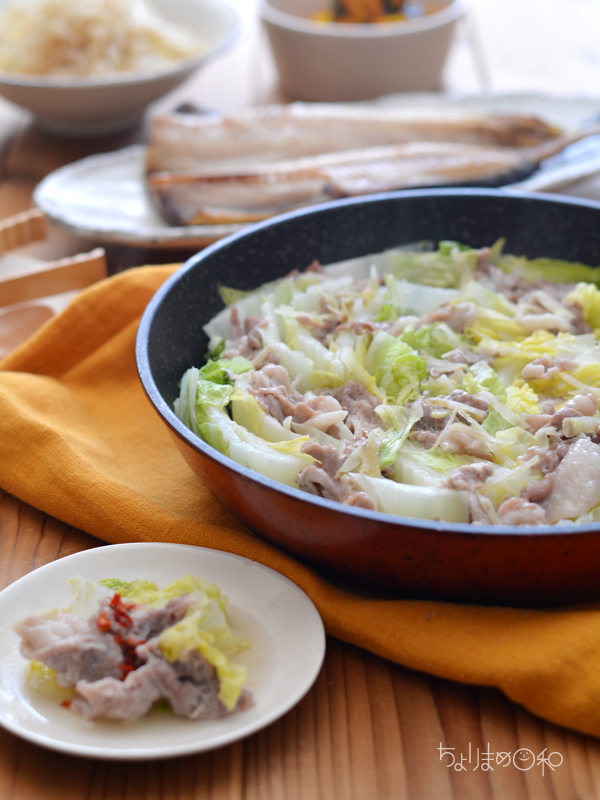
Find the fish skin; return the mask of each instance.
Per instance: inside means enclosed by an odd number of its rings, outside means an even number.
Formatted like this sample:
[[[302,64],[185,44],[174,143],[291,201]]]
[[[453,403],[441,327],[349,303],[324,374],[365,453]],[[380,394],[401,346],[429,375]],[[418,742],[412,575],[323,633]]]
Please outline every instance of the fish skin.
[[[162,172],[148,176],[148,187],[164,218],[175,225],[191,225],[254,222],[282,212],[336,198],[397,189],[449,185],[466,185],[485,182],[507,182],[510,177],[529,172],[543,159],[557,152],[580,137],[582,133],[556,138],[530,148],[497,148],[451,143],[415,142],[408,144],[346,151],[271,163],[256,164],[254,168],[226,174],[183,174]]]
[[[451,142],[476,145],[508,147],[530,147],[555,138],[562,133],[558,129],[534,117],[484,114],[464,110],[420,107],[410,108],[380,108],[320,103],[298,103],[287,105],[270,105],[242,109],[224,114],[198,115],[176,113],[155,118],[151,128],[146,167],[148,174],[160,171],[177,172],[226,172],[238,171],[258,163],[267,163],[340,151],[408,143],[413,141],[430,142]]]

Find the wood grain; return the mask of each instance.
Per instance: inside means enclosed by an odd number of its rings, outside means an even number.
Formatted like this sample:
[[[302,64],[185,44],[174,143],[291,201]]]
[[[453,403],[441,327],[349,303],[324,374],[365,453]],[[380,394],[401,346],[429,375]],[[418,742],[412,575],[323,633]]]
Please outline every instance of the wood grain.
[[[80,290],[107,277],[107,268],[104,248],[96,248],[92,251],[48,262],[22,271],[17,275],[0,276],[0,307],[71,291]]]
[[[71,757],[39,748],[0,729],[0,799],[5,800],[298,800],[591,800],[600,797],[600,744],[596,739],[561,729],[531,715],[494,690],[460,685],[417,673],[329,637],[325,664],[313,688],[294,709],[264,730],[230,746],[197,756],[144,763],[105,762]],[[0,491],[0,590],[39,566],[78,551],[102,546],[102,542],[55,519]],[[554,771],[537,765],[525,770],[491,761],[491,770],[482,770],[483,754],[489,746],[490,753],[514,753],[520,748],[528,748],[536,757],[544,750],[563,755],[563,764]],[[451,750],[457,770],[446,755],[440,760],[440,745]]]
[[[0,223],[0,254],[12,249],[28,244],[33,241],[43,240],[46,236],[46,224],[45,215],[40,211],[36,209],[30,209],[3,219]]]

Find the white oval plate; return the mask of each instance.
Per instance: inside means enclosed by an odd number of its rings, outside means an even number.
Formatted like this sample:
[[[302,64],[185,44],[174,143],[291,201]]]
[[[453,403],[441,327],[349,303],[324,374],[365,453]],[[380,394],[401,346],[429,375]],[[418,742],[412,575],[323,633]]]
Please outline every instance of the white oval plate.
[[[322,621],[313,603],[302,590],[285,577],[263,565],[229,553],[192,546],[155,543],[136,543],[101,547],[71,555],[35,570],[0,592],[0,618],[6,626],[0,633],[0,725],[18,736],[43,747],[78,756],[107,759],[132,760],[167,758],[210,750],[246,737],[273,722],[298,703],[315,681],[325,656],[325,637]],[[70,604],[72,595],[68,579],[78,574],[92,581],[113,577],[128,580],[139,578],[151,580],[160,586],[191,573],[216,583],[229,598],[228,619],[248,636],[253,646],[235,657],[248,668],[247,686],[255,698],[250,709],[216,720],[190,721],[156,709],[142,719],[130,722],[86,721],[56,703],[31,692],[24,681],[28,662],[19,654],[20,639],[11,626],[27,615]]]
[[[172,227],[162,219],[154,207],[145,185],[145,146],[135,145],[121,150],[88,157],[56,170],[39,183],[33,194],[34,202],[54,223],[76,235],[102,242],[158,248],[199,248],[246,227],[241,224]],[[374,101],[374,105],[397,106],[431,105],[441,109],[466,108],[487,113],[537,114],[550,123],[570,129],[578,127],[600,116],[600,98],[566,98],[532,95],[481,95],[456,97],[440,94],[420,93],[415,95],[391,95]],[[518,188],[534,191],[552,191],[600,171],[600,146],[564,163],[535,173],[530,184],[523,182]]]
[[[241,224],[174,227],[163,220],[155,209],[145,187],[145,145],[134,145],[117,151],[90,156],[60,168],[43,179],[35,189],[33,198],[35,205],[43,211],[52,222],[76,235],[99,242],[159,248],[173,248],[202,247],[242,228]]]

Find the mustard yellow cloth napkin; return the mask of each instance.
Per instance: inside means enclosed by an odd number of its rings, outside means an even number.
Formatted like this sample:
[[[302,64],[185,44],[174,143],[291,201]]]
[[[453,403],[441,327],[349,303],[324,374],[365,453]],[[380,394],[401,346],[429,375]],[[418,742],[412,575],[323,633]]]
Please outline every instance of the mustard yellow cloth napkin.
[[[253,534],[211,495],[187,465],[143,392],[136,370],[134,344],[139,319],[150,297],[176,267],[143,267],[117,275],[84,291],[69,308],[0,364],[0,486],[22,500],[108,542],[161,541],[193,544],[237,553],[284,573],[313,599],[330,634],[412,668],[462,682],[499,687],[510,698],[550,721],[600,736],[600,605],[547,611],[481,607],[433,602],[365,599],[328,583],[315,573]]]

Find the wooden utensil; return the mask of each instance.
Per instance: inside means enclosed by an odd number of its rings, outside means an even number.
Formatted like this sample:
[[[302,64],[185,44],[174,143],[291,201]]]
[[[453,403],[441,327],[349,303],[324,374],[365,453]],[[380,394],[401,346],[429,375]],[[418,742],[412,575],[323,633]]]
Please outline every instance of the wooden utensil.
[[[89,285],[106,277],[107,271],[105,252],[102,248],[96,248],[90,252],[35,265],[16,274],[0,275],[0,307],[24,302],[38,298],[84,288]],[[46,219],[44,213],[36,209],[30,210],[10,217],[0,222],[0,255],[36,240],[44,240],[47,232]]]
[[[101,248],[97,248],[88,253],[65,258],[28,269],[17,275],[0,276],[0,307],[5,306],[55,294],[81,289],[106,277],[107,273],[105,251]]]
[[[29,210],[6,218],[0,222],[0,256],[8,251],[37,240],[42,240],[46,238],[47,234],[46,218],[43,212],[37,209],[29,209]]]

